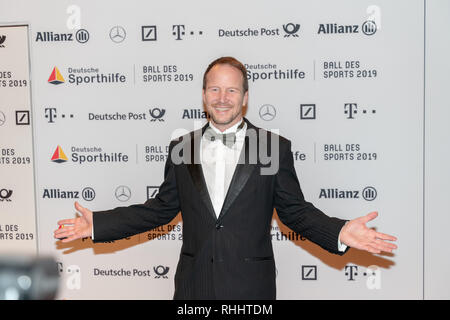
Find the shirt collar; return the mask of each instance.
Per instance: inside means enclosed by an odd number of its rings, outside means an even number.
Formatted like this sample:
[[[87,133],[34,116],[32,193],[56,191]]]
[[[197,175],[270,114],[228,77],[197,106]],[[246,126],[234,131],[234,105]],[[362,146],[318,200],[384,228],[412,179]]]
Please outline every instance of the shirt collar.
[[[236,123],[236,124],[222,132],[217,128],[213,125],[211,121],[209,122],[209,126],[217,133],[221,134],[232,133],[236,133],[239,126],[244,120],[242,117],[241,122]],[[242,129],[243,129],[247,126],[246,125],[245,123]]]

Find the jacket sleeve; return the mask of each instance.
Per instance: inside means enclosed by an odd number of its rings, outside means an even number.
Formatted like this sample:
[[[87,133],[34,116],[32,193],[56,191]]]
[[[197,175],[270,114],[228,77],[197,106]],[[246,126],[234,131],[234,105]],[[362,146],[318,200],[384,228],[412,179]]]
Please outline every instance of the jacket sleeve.
[[[339,251],[338,246],[338,240],[341,229],[347,221],[337,218],[328,216],[318,209],[312,203],[305,201],[295,170],[293,160],[293,155],[291,151],[291,144],[289,140],[283,140],[288,143],[280,143],[280,167],[275,179],[274,205],[277,211],[279,217],[283,223],[294,231],[300,234],[329,252],[341,255],[345,253],[348,249],[344,251]]]
[[[171,153],[174,143],[172,141],[169,147],[169,154],[165,165],[164,180],[159,189],[159,192],[155,198],[147,200],[145,203],[133,205],[126,207],[118,207],[114,209],[105,211],[98,211],[93,213],[93,222],[94,242],[102,242],[120,239],[147,231],[168,223],[177,215],[180,209],[174,166],[171,160]]]

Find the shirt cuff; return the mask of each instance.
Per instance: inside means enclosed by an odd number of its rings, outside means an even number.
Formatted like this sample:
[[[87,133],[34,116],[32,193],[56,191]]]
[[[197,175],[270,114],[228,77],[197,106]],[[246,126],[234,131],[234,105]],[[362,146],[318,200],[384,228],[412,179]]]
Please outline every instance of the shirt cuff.
[[[338,251],[343,252],[345,252],[348,246],[344,244],[341,243],[340,238],[340,234],[339,232],[338,241]],[[349,222],[347,221],[345,224],[346,224]],[[342,232],[342,229],[341,230]]]
[[[347,245],[343,244],[338,240],[338,251],[343,252],[345,252],[347,248]]]

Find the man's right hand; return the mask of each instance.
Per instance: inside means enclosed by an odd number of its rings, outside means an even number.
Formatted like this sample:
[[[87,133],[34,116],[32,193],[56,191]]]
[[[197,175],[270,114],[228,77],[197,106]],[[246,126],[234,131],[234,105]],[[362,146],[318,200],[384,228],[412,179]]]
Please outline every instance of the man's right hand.
[[[56,239],[62,239],[62,242],[69,242],[81,238],[88,237],[92,236],[93,214],[90,210],[83,207],[77,202],[75,202],[75,207],[77,211],[81,213],[81,216],[73,219],[67,219],[58,221],[59,228],[53,232]]]

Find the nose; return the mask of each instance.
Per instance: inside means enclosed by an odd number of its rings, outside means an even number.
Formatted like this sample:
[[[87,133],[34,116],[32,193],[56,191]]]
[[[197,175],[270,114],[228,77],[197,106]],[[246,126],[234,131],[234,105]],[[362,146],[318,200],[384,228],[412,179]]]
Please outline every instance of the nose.
[[[227,102],[228,100],[228,95],[226,90],[221,90],[219,94],[220,103],[221,102]]]
[[[225,94],[223,90],[219,90],[217,96],[217,97],[219,101],[219,102],[223,102],[225,98]]]

